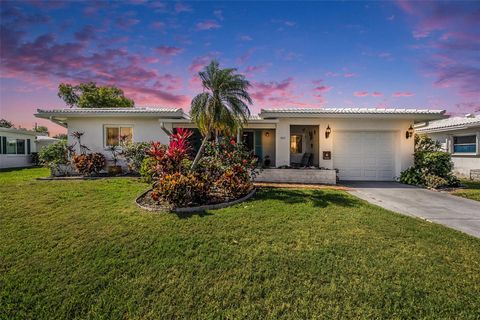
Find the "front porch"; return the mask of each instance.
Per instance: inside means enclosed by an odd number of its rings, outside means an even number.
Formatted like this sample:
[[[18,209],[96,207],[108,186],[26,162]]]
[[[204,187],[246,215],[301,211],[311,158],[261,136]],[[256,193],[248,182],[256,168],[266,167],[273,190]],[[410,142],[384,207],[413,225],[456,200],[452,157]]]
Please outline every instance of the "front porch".
[[[263,170],[255,177],[255,182],[282,183],[316,184],[323,184],[336,185],[336,171],[328,169],[308,168],[288,169],[268,168]]]

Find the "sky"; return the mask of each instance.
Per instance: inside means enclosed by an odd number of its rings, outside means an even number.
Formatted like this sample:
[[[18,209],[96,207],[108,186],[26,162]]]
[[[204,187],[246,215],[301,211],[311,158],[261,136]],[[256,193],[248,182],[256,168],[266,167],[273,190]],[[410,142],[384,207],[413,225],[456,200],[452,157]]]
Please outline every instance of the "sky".
[[[202,90],[197,73],[213,59],[217,59],[222,67],[234,67],[251,82],[250,93],[254,101],[250,111],[255,114],[262,108],[295,107],[355,107],[445,109],[452,115],[480,112],[480,2],[410,2],[406,1],[350,2],[294,2],[282,1],[246,2],[110,1],[0,1],[0,16],[0,118],[5,118],[24,128],[32,128],[35,123],[48,126],[52,134],[66,132],[63,128],[33,116],[37,108],[49,109],[66,107],[64,102],[56,96],[59,83],[95,82],[99,85],[116,85],[140,107],[182,107],[188,112],[191,99]]]

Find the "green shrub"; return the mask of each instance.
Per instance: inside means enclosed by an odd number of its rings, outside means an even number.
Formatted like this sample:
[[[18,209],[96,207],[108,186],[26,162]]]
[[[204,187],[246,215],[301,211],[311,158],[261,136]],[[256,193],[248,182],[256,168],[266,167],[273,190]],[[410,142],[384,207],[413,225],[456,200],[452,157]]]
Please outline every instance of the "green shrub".
[[[416,151],[414,155],[414,161],[415,167],[419,168],[426,169],[429,174],[432,174],[440,177],[444,177],[448,176],[453,168],[453,163],[451,160],[451,156],[449,153],[441,151]]]
[[[140,168],[140,174],[143,180],[148,183],[152,183],[153,182],[155,178],[156,166],[158,162],[155,158],[151,157],[147,157],[143,159],[142,164]]]
[[[443,178],[433,174],[425,174],[423,177],[424,184],[426,187],[435,189],[442,188],[448,186],[448,182],[447,179]]]
[[[446,152],[440,151],[440,144],[429,137],[425,135],[415,135],[415,142],[414,166],[402,172],[399,179],[402,183],[414,185],[423,185],[427,187],[435,189],[458,185],[459,181],[451,172],[453,168],[453,163],[451,160],[451,155]]]
[[[422,185],[423,183],[422,174],[421,170],[415,167],[412,167],[402,172],[401,173],[400,178],[400,182],[405,184],[416,185]]]
[[[41,164],[49,167],[62,164],[69,164],[69,148],[66,140],[61,140],[46,146],[41,149],[38,156]]]
[[[141,169],[143,162],[147,155],[147,151],[151,144],[147,142],[137,142],[133,143],[131,142],[122,145],[122,155],[124,156],[130,171],[135,173],[139,173]]]

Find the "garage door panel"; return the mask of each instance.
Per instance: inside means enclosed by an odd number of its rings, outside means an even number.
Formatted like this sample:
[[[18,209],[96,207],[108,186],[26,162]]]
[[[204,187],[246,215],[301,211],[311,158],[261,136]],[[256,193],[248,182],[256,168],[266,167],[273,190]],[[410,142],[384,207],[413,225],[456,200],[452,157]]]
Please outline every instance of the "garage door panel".
[[[393,180],[395,169],[395,159],[394,132],[339,132],[335,133],[333,144],[333,157],[334,167],[339,170],[339,176],[341,180]]]

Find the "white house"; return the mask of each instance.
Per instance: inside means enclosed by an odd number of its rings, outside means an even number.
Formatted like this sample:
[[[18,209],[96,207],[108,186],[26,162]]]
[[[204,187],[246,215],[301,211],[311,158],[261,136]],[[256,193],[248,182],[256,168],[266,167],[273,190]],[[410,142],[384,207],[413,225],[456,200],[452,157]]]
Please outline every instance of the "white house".
[[[340,180],[394,180],[401,172],[412,165],[414,148],[413,125],[418,122],[443,119],[444,110],[335,108],[311,109],[288,108],[287,109],[262,109],[258,116],[253,116],[238,137],[249,148],[267,164],[266,158],[272,167],[284,167],[299,163],[313,167],[328,169],[338,169]],[[118,144],[121,137],[134,141],[153,141],[168,142],[168,132],[178,128],[195,128],[189,117],[182,109],[158,108],[104,109],[84,109],[73,108],[56,110],[38,110],[36,117],[47,119],[68,128],[70,142],[73,143],[71,133],[76,131],[83,132],[82,143],[93,151],[105,153],[108,158],[107,145]],[[315,169],[303,174],[305,178],[315,175]],[[295,170],[296,177],[302,176],[299,170]],[[197,133],[195,144],[199,141]]]
[[[37,132],[20,129],[0,127],[0,168],[26,167],[31,165],[31,154],[37,151],[35,141]]]
[[[454,164],[454,171],[460,176],[467,177],[471,177],[475,170],[480,170],[480,116],[470,115],[463,117],[455,117],[419,124],[416,128],[416,132],[426,134],[435,140],[439,142],[444,150],[451,153]]]

